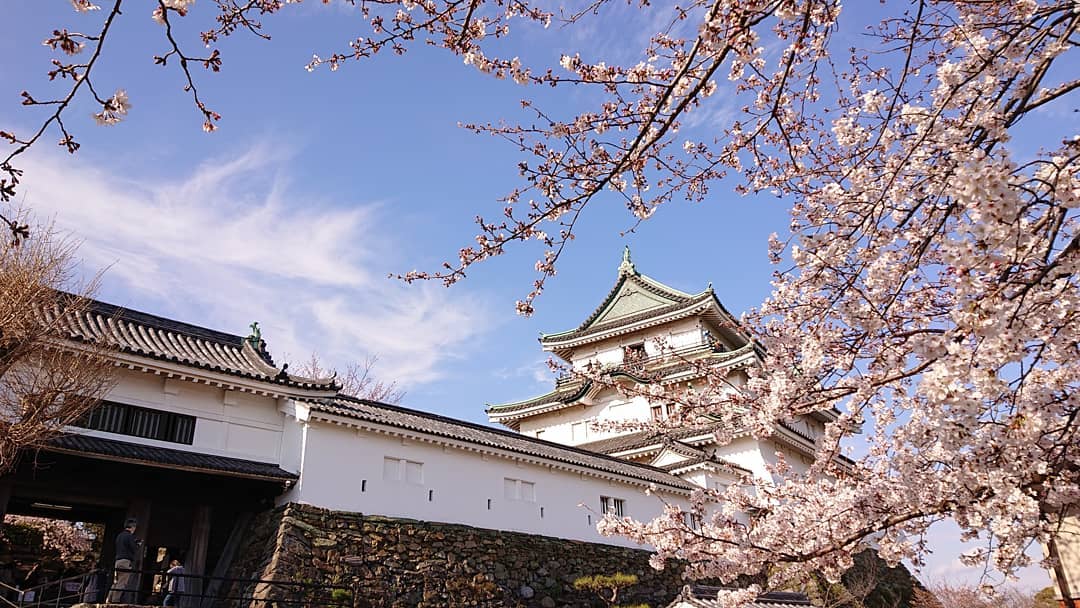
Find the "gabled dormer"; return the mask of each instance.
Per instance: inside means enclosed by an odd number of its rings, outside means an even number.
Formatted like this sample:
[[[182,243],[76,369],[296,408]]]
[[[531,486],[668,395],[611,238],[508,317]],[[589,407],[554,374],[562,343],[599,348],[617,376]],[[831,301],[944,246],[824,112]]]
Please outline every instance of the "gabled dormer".
[[[576,355],[581,351],[616,338],[632,335],[645,339],[655,337],[649,329],[691,318],[699,318],[698,334],[686,342],[710,343],[726,350],[733,350],[747,344],[749,339],[738,327],[737,320],[721,305],[710,283],[703,291],[692,294],[668,286],[637,271],[627,246],[618,269],[618,278],[600,305],[575,329],[542,335],[540,341],[544,350],[555,354],[567,362],[576,364],[584,359]],[[639,343],[625,345],[631,349],[636,348]],[[651,348],[645,345],[646,356]]]

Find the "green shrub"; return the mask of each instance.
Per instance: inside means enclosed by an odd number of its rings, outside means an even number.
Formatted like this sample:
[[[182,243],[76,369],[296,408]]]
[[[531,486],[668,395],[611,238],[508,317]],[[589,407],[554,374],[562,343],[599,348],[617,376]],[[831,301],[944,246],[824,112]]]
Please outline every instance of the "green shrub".
[[[616,604],[620,590],[637,584],[639,578],[635,575],[618,572],[610,575],[594,575],[579,577],[573,583],[574,588],[581,591],[591,591],[597,594],[600,599],[613,608],[619,608]],[[621,608],[649,608],[647,604],[637,604],[632,606],[625,606]]]
[[[349,590],[338,588],[340,589],[333,589],[331,593],[331,599],[334,604],[343,605],[351,604],[352,594]]]

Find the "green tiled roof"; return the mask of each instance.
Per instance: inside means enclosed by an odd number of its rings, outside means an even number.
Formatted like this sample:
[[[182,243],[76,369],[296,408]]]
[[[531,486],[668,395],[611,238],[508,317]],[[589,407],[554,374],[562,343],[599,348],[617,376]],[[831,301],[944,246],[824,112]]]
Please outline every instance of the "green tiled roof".
[[[689,294],[672,288],[635,271],[629,272],[621,272],[618,280],[598,307],[577,328],[561,332],[541,335],[541,342],[545,343],[570,339],[596,331],[632,323],[642,319],[680,309],[689,304],[703,302],[714,297],[711,287],[697,294]]]

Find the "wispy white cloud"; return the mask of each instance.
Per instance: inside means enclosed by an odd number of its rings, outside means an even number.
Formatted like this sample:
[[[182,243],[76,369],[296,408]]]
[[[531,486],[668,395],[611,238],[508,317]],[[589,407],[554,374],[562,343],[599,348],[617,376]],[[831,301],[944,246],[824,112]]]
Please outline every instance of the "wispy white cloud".
[[[377,296],[377,301],[367,301],[359,311],[356,302],[340,295],[312,302],[312,311],[319,324],[329,330],[324,343],[329,351],[337,354],[346,353],[355,343],[364,343],[368,350],[379,355],[380,365],[390,361],[396,371],[393,378],[419,379],[426,380],[436,377],[439,364],[459,356],[467,344],[479,331],[478,309],[470,307],[463,301],[447,301],[447,292],[440,287],[421,285],[410,289],[406,298]]]
[[[394,241],[387,234],[377,201],[336,201],[333,205],[291,183],[287,171],[289,157],[277,147],[261,143],[231,157],[207,161],[179,179],[152,179],[115,175],[102,168],[80,166],[69,158],[39,157],[25,160],[27,203],[41,218],[53,215],[57,227],[84,241],[79,251],[89,272],[107,266],[106,286],[122,285],[130,300],[117,303],[243,334],[252,320],[259,320],[272,351],[280,361],[301,360],[314,350],[337,365],[372,354],[379,355],[378,375],[410,385],[438,379],[447,363],[464,350],[483,328],[486,306],[481,299],[462,290],[448,291],[431,286],[406,286],[384,278],[394,267]]]
[[[492,370],[492,375],[501,380],[516,380],[527,379],[536,385],[548,387],[555,382],[556,376],[552,371],[548,364],[548,357],[533,360],[516,367],[505,367]]]

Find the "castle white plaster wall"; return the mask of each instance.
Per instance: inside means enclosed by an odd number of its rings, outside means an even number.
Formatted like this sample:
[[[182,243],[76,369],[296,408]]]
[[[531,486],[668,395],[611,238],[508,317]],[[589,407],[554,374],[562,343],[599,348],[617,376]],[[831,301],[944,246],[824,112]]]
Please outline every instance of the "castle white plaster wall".
[[[299,420],[293,415],[286,415],[281,436],[281,449],[280,466],[287,471],[298,474],[301,470],[306,441],[306,424],[303,420]]]
[[[810,456],[797,451],[786,444],[782,444],[777,442],[762,442],[762,450],[763,458],[768,462],[774,465],[778,463],[777,452],[782,453],[785,461],[795,473],[805,473],[809,468],[812,461]]]
[[[577,445],[621,435],[632,431],[602,428],[602,423],[612,421],[638,421],[645,422],[650,420],[650,403],[644,396],[629,397],[619,394],[615,389],[606,389],[597,396],[591,405],[575,405],[559,410],[535,416],[522,420],[519,429],[522,434],[536,437],[539,430],[543,439],[569,445]]]
[[[708,479],[709,475],[707,471],[702,469],[700,470],[692,471],[682,476],[682,478],[694,484],[704,488],[708,487]]]
[[[608,339],[585,345],[575,350],[571,356],[572,365],[577,369],[591,362],[595,361],[605,365],[617,365],[623,361],[623,347],[644,343],[646,355],[651,356],[661,354],[655,341],[659,337],[663,338],[670,348],[680,348],[702,343],[701,320],[697,318],[688,318],[661,325],[638,332]]]
[[[706,488],[717,490],[723,490],[733,483],[737,483],[739,480],[736,476],[730,473],[721,471],[722,472],[707,472],[703,480]]]
[[[196,422],[193,445],[187,445],[71,427],[69,431],[133,443],[275,463],[280,463],[284,417],[278,410],[276,400],[268,397],[234,391],[229,391],[227,400],[226,390],[219,388],[178,379],[170,379],[150,373],[118,369],[116,383],[105,399],[125,404],[195,416]]]
[[[522,434],[569,445],[592,441],[600,438],[594,429],[589,428],[588,421],[593,420],[607,405],[602,401],[591,405],[573,405],[563,409],[535,416],[522,420],[519,429]],[[575,431],[580,431],[583,436],[579,438]],[[579,427],[573,427],[577,423],[584,423]]]
[[[655,405],[643,396],[626,397],[613,389],[605,389],[588,405],[577,404],[561,409],[529,417],[521,420],[517,429],[523,434],[569,445],[578,445],[635,432],[635,429],[621,430],[603,427],[605,422],[647,422],[652,419],[651,408]],[[740,370],[730,375],[729,380],[744,377],[744,372]],[[584,433],[583,438],[577,435]]]
[[[603,537],[596,531],[601,495],[624,499],[626,516],[648,519],[662,512],[662,504],[657,496],[645,496],[644,487],[603,479],[564,470],[518,462],[507,457],[491,456],[452,447],[447,447],[314,421],[309,426],[301,482],[280,500],[304,502],[322,507],[362,513],[461,524],[627,546],[635,546],[624,539]],[[422,462],[422,482],[384,480],[384,457]],[[535,501],[507,499],[503,490],[506,477],[535,483]],[[665,499],[687,507],[684,499],[665,495]]]
[[[727,445],[716,447],[716,455],[727,461],[749,470],[758,478],[770,478],[771,474],[766,467],[778,463],[777,452],[783,453],[785,460],[795,472],[802,473],[809,469],[809,456],[800,453],[785,444],[772,441],[758,441],[749,436],[737,438]]]
[[[765,468],[767,462],[761,446],[769,444],[760,443],[750,436],[736,438],[726,445],[716,446],[715,451],[716,455],[729,462],[751,471],[755,476],[763,479],[771,476]]]

